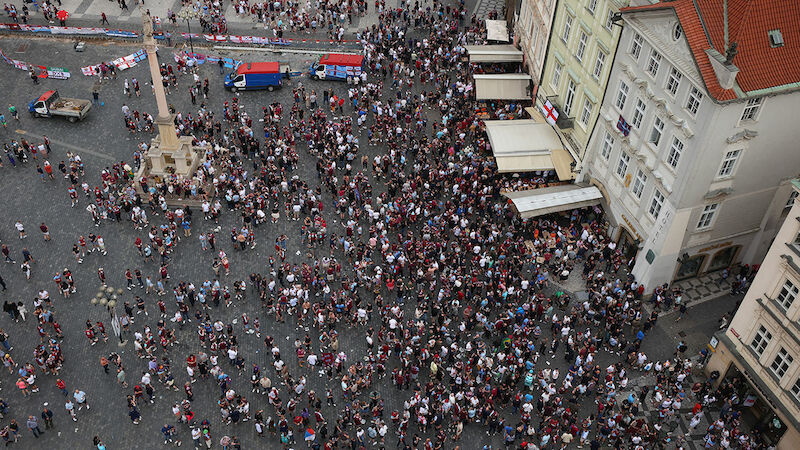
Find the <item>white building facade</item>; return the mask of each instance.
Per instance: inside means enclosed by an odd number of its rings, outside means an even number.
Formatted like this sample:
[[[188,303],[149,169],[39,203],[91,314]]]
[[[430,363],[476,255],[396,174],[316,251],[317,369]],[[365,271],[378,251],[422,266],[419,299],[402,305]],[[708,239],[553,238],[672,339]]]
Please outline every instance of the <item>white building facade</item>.
[[[515,36],[524,53],[524,63],[535,84],[540,84],[546,52],[551,31],[556,0],[519,0],[521,4],[518,18],[515,22]]]
[[[605,195],[606,211],[613,235],[625,255],[635,259],[632,272],[648,291],[661,284],[729,267],[736,263],[758,264],[764,257],[794,195],[789,181],[800,171],[800,123],[796,110],[800,102],[798,86],[778,86],[744,93],[734,78],[748,67],[736,68],[737,59],[725,62],[709,43],[700,55],[697,33],[688,38],[683,30],[688,25],[691,3],[679,0],[661,6],[623,9],[624,28],[598,121],[590,139],[580,179],[598,186]]]

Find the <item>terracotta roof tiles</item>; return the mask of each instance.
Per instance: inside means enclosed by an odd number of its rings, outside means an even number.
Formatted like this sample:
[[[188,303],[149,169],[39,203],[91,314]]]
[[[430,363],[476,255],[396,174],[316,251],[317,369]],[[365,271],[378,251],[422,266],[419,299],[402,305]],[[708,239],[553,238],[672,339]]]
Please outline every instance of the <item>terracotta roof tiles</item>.
[[[728,16],[728,46],[736,41],[738,52],[732,63],[740,70],[736,79],[739,88],[746,93],[800,82],[800,5],[799,1],[769,0],[727,0]],[[724,89],[720,86],[705,50],[713,48],[725,56],[727,49],[725,39],[725,14],[722,0],[675,0],[655,4],[621,9],[623,13],[635,13],[655,10],[674,9],[709,94],[720,102],[739,98],[734,89]],[[770,47],[769,30],[780,30],[785,44],[779,47]]]

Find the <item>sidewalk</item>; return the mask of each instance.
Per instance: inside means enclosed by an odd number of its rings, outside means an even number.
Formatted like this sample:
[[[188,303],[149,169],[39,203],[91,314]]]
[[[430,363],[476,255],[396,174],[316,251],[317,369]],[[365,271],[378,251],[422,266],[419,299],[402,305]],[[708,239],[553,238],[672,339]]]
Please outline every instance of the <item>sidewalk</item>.
[[[702,275],[702,276],[673,283],[672,286],[680,288],[684,299],[688,304],[693,305],[730,293],[731,290],[730,275],[727,280],[722,280],[722,271],[717,271]]]

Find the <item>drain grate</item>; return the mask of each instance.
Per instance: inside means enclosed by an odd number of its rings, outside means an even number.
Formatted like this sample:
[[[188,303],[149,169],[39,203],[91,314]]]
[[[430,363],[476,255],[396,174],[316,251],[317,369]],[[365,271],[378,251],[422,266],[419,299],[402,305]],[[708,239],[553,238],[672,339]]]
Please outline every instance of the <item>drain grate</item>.
[[[16,50],[15,52],[18,53],[24,53],[28,50],[29,46],[29,43],[22,43]]]
[[[686,333],[683,331],[681,331],[677,334],[681,337],[686,337]]]

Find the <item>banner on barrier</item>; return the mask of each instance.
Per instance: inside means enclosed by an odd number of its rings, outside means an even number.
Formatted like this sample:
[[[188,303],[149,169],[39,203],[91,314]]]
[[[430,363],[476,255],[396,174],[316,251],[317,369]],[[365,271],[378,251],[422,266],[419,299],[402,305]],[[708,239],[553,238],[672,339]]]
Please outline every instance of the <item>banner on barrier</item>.
[[[63,68],[51,67],[47,67],[46,70],[48,79],[49,78],[65,80],[68,79],[72,76],[71,75],[68,69]]]

